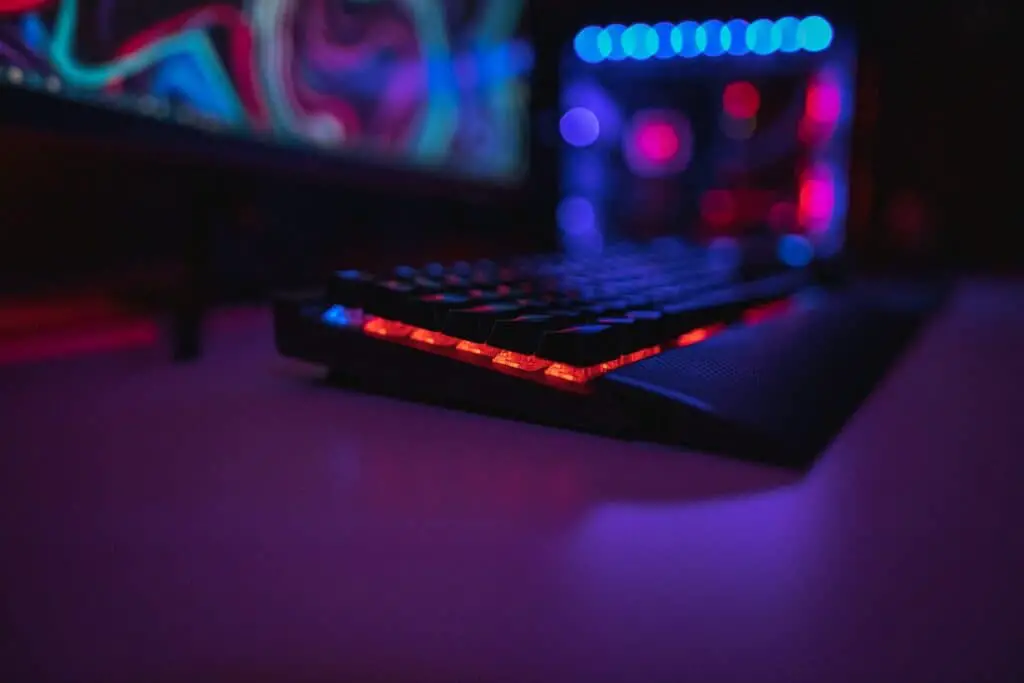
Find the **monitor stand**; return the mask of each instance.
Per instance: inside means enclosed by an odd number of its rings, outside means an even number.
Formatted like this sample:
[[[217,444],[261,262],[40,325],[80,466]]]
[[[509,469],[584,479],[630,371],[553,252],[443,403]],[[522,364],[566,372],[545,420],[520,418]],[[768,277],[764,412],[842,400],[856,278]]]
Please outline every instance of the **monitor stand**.
[[[171,314],[171,339],[173,360],[180,362],[198,361],[202,354],[203,328],[211,297],[212,259],[213,237],[227,209],[226,198],[211,189],[212,185],[202,184],[187,194],[190,200],[189,210],[184,212],[188,225],[184,226],[181,259],[181,276],[176,288]]]

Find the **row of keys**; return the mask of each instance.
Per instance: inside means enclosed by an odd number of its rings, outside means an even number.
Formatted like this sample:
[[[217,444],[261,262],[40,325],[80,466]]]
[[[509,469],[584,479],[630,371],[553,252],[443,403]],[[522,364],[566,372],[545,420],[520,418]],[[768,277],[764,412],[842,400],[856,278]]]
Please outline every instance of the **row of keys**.
[[[696,328],[728,321],[745,309],[788,296],[806,284],[804,273],[795,270],[756,282],[738,283],[730,280],[727,273],[692,262],[688,268],[658,266],[651,271],[649,259],[624,259],[628,268],[615,261],[585,272],[568,265],[556,279],[549,274],[538,274],[538,264],[506,266],[483,262],[445,267],[434,264],[422,268],[396,267],[390,279],[380,280],[368,273],[349,269],[335,273],[328,295],[331,304],[363,309],[366,313],[459,339],[561,362],[576,367],[587,367],[664,342]],[[647,274],[638,277],[637,273],[646,266]]]
[[[654,346],[695,329],[733,320],[745,310],[788,296],[805,284],[803,277],[793,276],[776,276],[770,280],[734,285],[676,302],[648,309],[613,312],[605,316],[593,316],[577,311],[559,311],[548,314],[521,315],[514,318],[503,318],[500,314],[494,319],[485,343],[490,346],[580,367],[598,364]],[[455,337],[463,327],[457,324],[471,315],[465,311],[452,312],[453,323],[444,325],[444,333]],[[482,332],[487,323],[481,321],[476,328]]]
[[[460,296],[477,303],[483,303],[534,297],[549,301],[560,300],[574,304],[599,305],[608,300],[629,300],[632,307],[641,307],[653,302],[670,300],[692,291],[723,284],[731,279],[728,272],[710,269],[662,270],[644,273],[637,268],[615,270],[604,268],[599,273],[549,276],[509,269],[485,281],[482,276],[464,276],[450,272],[433,275],[403,267],[400,276],[380,279],[361,271],[349,270],[336,272],[329,283],[329,298],[334,303],[348,307],[388,306],[389,302],[440,295]]]

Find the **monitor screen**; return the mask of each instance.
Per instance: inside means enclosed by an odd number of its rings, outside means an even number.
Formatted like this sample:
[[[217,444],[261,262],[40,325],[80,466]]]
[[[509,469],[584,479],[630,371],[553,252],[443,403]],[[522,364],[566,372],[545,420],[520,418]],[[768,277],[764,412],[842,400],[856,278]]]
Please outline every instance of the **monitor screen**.
[[[0,86],[32,88],[60,97],[126,109],[144,116],[302,149],[316,149],[380,166],[422,169],[490,183],[516,184],[526,171],[531,48],[525,38],[524,0],[223,0],[215,4],[193,0],[0,0]]]

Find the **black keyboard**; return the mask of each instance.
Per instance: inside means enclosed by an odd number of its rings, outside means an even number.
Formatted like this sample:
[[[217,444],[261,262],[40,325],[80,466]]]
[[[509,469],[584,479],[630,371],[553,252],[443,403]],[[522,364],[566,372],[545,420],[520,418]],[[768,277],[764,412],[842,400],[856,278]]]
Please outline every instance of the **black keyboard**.
[[[861,399],[933,303],[934,296],[894,315],[876,294],[839,295],[821,291],[811,271],[762,262],[751,268],[735,251],[697,249],[672,239],[643,245],[623,244],[588,259],[545,254],[501,263],[485,261],[399,266],[384,274],[345,269],[334,273],[323,292],[279,296],[275,302],[275,336],[281,354],[326,366],[334,383],[433,403],[621,437],[673,443],[790,466],[807,465]],[[801,395],[808,426],[782,420],[758,420],[756,414],[730,414],[739,397],[757,395],[769,412]],[[769,339],[788,339],[778,349],[793,366],[765,384],[766,369],[738,384],[734,380],[748,360],[764,358]],[[799,365],[829,357],[809,384]],[[845,356],[868,349],[872,362],[866,370]],[[849,374],[857,366],[859,375],[845,382],[852,390],[827,386]],[[849,393],[846,401],[825,400],[813,391]],[[880,324],[884,343],[876,349],[868,342]],[[728,347],[717,367],[704,356]],[[830,415],[819,415],[815,405],[830,405]],[[810,355],[802,361],[792,353],[798,347]],[[844,333],[826,343],[829,333],[841,327]]]

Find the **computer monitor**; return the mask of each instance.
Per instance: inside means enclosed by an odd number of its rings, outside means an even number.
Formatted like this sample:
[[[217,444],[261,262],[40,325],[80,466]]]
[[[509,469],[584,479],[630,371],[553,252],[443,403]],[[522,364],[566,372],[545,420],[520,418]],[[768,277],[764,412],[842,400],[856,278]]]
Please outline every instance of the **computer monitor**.
[[[564,55],[561,116],[563,187],[558,215],[564,243],[582,248],[620,236],[680,235],[699,243],[740,240],[771,245],[783,261],[799,266],[818,256],[833,257],[843,249],[848,201],[848,166],[854,108],[855,54],[852,36],[821,15],[601,25],[581,28]]]
[[[529,75],[534,57],[527,37],[525,0],[226,0],[214,4],[189,0],[0,0],[0,89],[16,88],[24,97],[6,97],[0,119],[20,118],[21,123],[187,150],[216,151],[215,159],[253,160],[269,149],[292,149],[291,161],[336,168],[401,170],[501,187],[520,186],[529,164]]]

